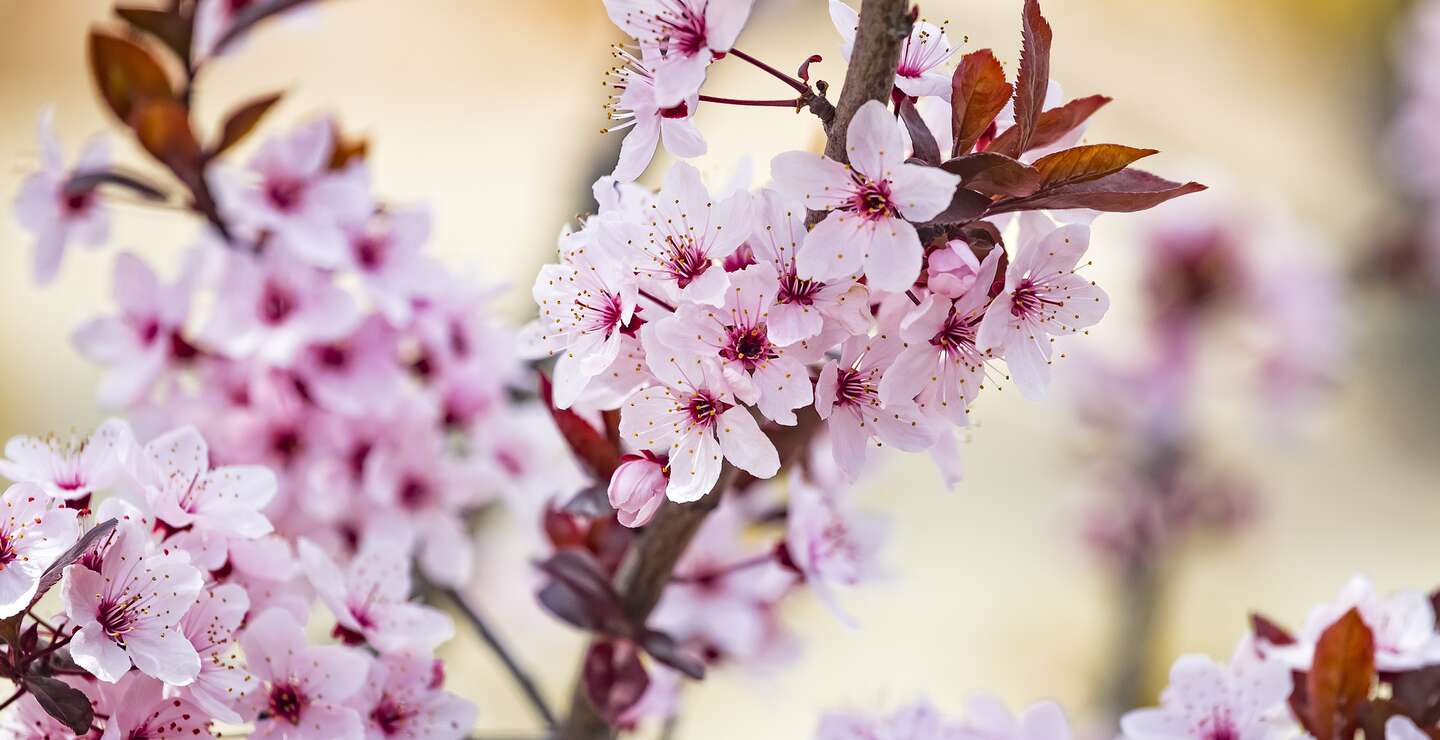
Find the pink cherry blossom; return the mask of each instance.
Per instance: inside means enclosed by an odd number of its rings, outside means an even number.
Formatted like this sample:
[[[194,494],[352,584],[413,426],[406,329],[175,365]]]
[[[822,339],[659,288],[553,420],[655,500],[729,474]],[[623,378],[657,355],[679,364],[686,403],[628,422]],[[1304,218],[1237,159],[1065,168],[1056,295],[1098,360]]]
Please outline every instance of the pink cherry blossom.
[[[331,341],[312,345],[301,351],[296,360],[294,370],[305,386],[305,392],[321,406],[331,411],[358,416],[370,413],[383,413],[398,400],[403,378],[399,360],[399,335],[382,316],[372,314],[350,335]]]
[[[345,704],[362,690],[371,660],[362,652],[342,646],[312,646],[307,643],[302,626],[284,610],[271,609],[256,616],[245,629],[240,639],[249,669],[255,676],[258,685],[250,701],[265,717],[255,722],[254,740],[364,740],[365,732],[360,714]]]
[[[255,539],[269,534],[274,528],[262,511],[276,494],[277,484],[275,474],[265,467],[244,465],[210,468],[209,446],[194,427],[187,426],[162,435],[147,443],[137,462],[135,475],[150,508],[158,519],[180,532],[171,543],[187,550],[198,567],[214,570],[224,566],[230,538]]]
[[[208,324],[202,330],[202,336],[219,351],[233,358],[252,357],[271,364],[288,365],[306,344],[337,340],[348,334],[360,320],[359,312],[352,298],[324,273],[301,263],[282,250],[269,249],[257,257],[235,251],[221,255],[225,265],[224,276],[219,286],[215,309]]]
[[[803,205],[771,189],[765,189],[756,200],[756,221],[753,233],[747,242],[756,260],[770,263],[777,273],[778,286],[766,320],[769,336],[777,345],[785,346],[820,335],[828,321],[853,334],[866,333],[872,321],[869,309],[868,292],[864,286],[847,279],[827,282],[802,279],[797,274],[796,257],[806,233],[805,220],[806,212]]]
[[[826,281],[865,272],[873,289],[901,292],[911,287],[920,273],[923,252],[912,221],[923,222],[936,216],[950,204],[960,177],[939,169],[904,162],[904,146],[897,121],[880,101],[869,101],[856,114],[847,128],[849,166],[810,152],[786,152],[774,158],[771,168],[778,190],[803,201],[808,208],[831,212],[806,236],[797,257],[799,277]]]
[[[653,71],[656,104],[663,109],[675,106],[697,92],[704,81],[708,64],[731,49],[747,19],[754,0],[604,0],[611,21],[638,41],[641,47],[659,52]]]
[[[74,661],[101,680],[117,682],[133,664],[143,673],[179,687],[193,682],[200,671],[200,658],[178,624],[195,603],[202,586],[202,574],[176,552],[154,548],[147,532],[130,523],[117,528],[114,541],[105,552],[98,572],[82,564],[67,566],[61,596],[68,618],[79,627],[70,646]]]
[[[840,607],[833,587],[852,587],[874,578],[880,573],[877,556],[885,540],[885,522],[878,517],[854,511],[852,504],[838,492],[823,491],[803,480],[793,480],[791,484],[785,544],[791,560],[804,576],[806,582],[837,617],[849,626],[856,626],[854,619]]]
[[[1028,214],[1022,220],[1023,237],[1016,257],[1007,270],[1004,290],[994,299],[980,324],[975,344],[979,350],[1003,355],[1016,386],[1025,397],[1035,399],[1044,397],[1049,383],[1052,337],[1077,332],[1098,322],[1110,305],[1108,295],[1092,282],[1077,274],[1077,265],[1089,245],[1089,226],[1074,224],[1053,228],[1046,217]]]
[[[1217,664],[1206,656],[1184,655],[1172,665],[1169,687],[1162,693],[1159,707],[1131,711],[1121,718],[1121,727],[1127,740],[1221,740],[1262,740],[1278,729],[1276,722],[1293,687],[1290,668],[1278,661],[1260,659],[1253,644],[1247,639],[1241,643],[1228,667]]]
[[[350,244],[340,224],[358,222],[369,216],[372,205],[369,194],[368,176],[362,163],[339,173],[327,169],[333,148],[334,123],[324,116],[300,125],[286,137],[275,137],[265,142],[249,164],[249,171],[260,178],[258,183],[247,184],[241,176],[232,173],[214,178],[223,206],[243,228],[269,231],[281,247],[297,260],[316,267],[331,268],[346,264],[351,258]]]
[[[871,440],[889,444],[906,451],[918,451],[929,447],[935,437],[933,429],[909,398],[898,398],[882,405],[880,391],[883,386],[882,374],[893,365],[902,347],[898,337],[884,330],[874,336],[854,336],[844,342],[839,360],[828,360],[821,369],[815,390],[815,408],[820,418],[827,421],[834,460],[847,479],[855,480],[863,467]]]
[[[425,534],[416,543],[419,564],[428,578],[439,583],[458,586],[465,582],[472,568],[473,546],[464,528],[459,512],[478,503],[482,485],[477,469],[451,457],[445,449],[446,441],[433,430],[429,434],[413,436],[373,450],[365,462],[364,487],[367,498],[380,507],[373,512],[373,520],[393,529],[406,526],[412,532]]]
[[[642,286],[657,286],[668,299],[717,306],[722,304],[728,283],[724,269],[713,260],[727,258],[748,236],[750,206],[748,194],[741,192],[714,201],[696,169],[687,163],[677,161],[667,173],[659,192],[644,214],[644,225],[636,235],[624,235],[624,242],[641,251],[636,272],[642,279]]]
[[[8,618],[25,610],[34,598],[41,574],[79,538],[80,531],[75,510],[55,506],[55,501],[37,486],[31,483],[18,483],[6,489],[0,499],[4,507],[4,515],[0,522],[0,618]]]
[[[879,386],[880,399],[887,406],[913,399],[923,411],[958,425],[965,424],[969,407],[979,392],[988,358],[977,345],[979,330],[988,314],[989,292],[1002,252],[996,248],[986,257],[970,290],[958,299],[952,301],[932,292],[900,322],[900,334],[905,347],[886,370]]]
[[[1018,717],[1012,714],[1003,703],[993,696],[982,694],[971,697],[967,703],[965,716],[958,725],[954,738],[958,740],[1070,740],[1072,735],[1067,718],[1059,705],[1050,701],[1039,702],[1025,709]]]
[[[646,451],[643,455],[627,456],[616,469],[608,484],[608,496],[610,504],[615,508],[619,522],[625,527],[640,527],[648,523],[665,499],[668,480],[665,470],[665,461]]]
[[[74,176],[102,172],[107,168],[109,161],[109,143],[103,138],[93,139],[81,154],[73,170],[67,170],[54,131],[54,111],[48,108],[41,113],[39,121],[40,170],[30,175],[21,183],[14,205],[14,215],[18,223],[35,237],[34,277],[38,284],[48,284],[57,274],[66,246],[72,239],[91,247],[102,246],[109,236],[110,211],[102,205],[98,191],[93,186],[72,191],[66,187]]]
[[[559,354],[553,372],[553,402],[557,408],[569,408],[586,388],[590,380],[606,371],[618,357],[625,327],[630,323],[636,308],[638,286],[623,256],[625,246],[617,224],[602,221],[583,231],[563,236],[561,242],[561,262],[543,266],[531,291],[540,312],[539,318],[526,329],[528,338],[538,353]]]
[[[620,426],[621,436],[639,449],[668,453],[670,474],[667,497],[678,503],[694,502],[709,492],[719,478],[723,459],[759,478],[771,478],[779,469],[778,451],[762,432],[747,407],[736,405],[733,394],[706,359],[667,347],[660,342],[652,325],[646,325],[640,333],[650,369],[662,384],[638,391],[623,406]]]
[[[196,603],[182,619],[180,627],[186,638],[194,647],[201,660],[201,669],[194,682],[180,689],[179,694],[205,713],[219,721],[235,724],[244,721],[237,709],[242,708],[244,699],[256,683],[237,655],[235,637],[250,607],[250,599],[245,588],[234,582],[209,586],[201,591]]]
[[[724,380],[740,401],[756,405],[767,418],[784,425],[794,425],[796,421],[794,410],[812,403],[812,386],[803,358],[804,346],[784,347],[771,340],[768,333],[768,316],[776,296],[778,283],[776,269],[767,262],[753,265],[729,274],[730,288],[721,307],[684,304],[672,315],[654,323],[655,338],[673,351],[719,364]]]
[[[1436,613],[1427,594],[1417,590],[1404,590],[1382,597],[1376,593],[1373,583],[1365,576],[1357,575],[1347,582],[1335,601],[1314,607],[1293,645],[1269,646],[1265,652],[1268,656],[1298,670],[1306,670],[1310,666],[1316,644],[1325,630],[1354,607],[1374,634],[1376,668],[1381,671],[1407,671],[1440,663],[1440,635],[1436,631]]]
[[[427,653],[453,636],[453,625],[446,615],[430,607],[408,602],[411,591],[411,544],[394,536],[369,533],[343,570],[327,553],[308,540],[300,539],[298,547],[302,570],[337,621],[337,631],[353,642],[367,642],[382,653],[410,650]]]
[[[0,460],[0,474],[13,481],[37,484],[48,496],[68,500],[83,499],[116,483],[123,474],[125,461],[135,443],[130,427],[123,421],[113,419],[104,423],[87,438],[82,439],[72,436],[67,439],[51,436],[43,438],[16,436],[7,441],[4,460]]]
[[[933,251],[927,256],[926,285],[932,292],[950,299],[960,298],[976,283],[981,267],[981,263],[967,243],[962,240],[954,240],[947,243],[947,248]]]
[[[197,350],[184,339],[183,330],[189,314],[197,276],[198,260],[188,258],[176,283],[162,284],[146,263],[131,253],[117,255],[112,290],[119,313],[93,319],[80,326],[72,335],[72,342],[81,354],[108,369],[99,389],[99,401],[106,406],[128,406],[139,401],[168,370],[193,357]]]
[[[640,176],[649,165],[660,142],[674,157],[687,158],[704,154],[708,148],[692,119],[699,102],[697,94],[689,95],[678,104],[662,108],[656,101],[655,80],[651,67],[662,60],[657,50],[649,49],[642,50],[643,59],[638,59],[626,49],[616,47],[614,55],[621,63],[610,70],[611,81],[608,85],[616,91],[607,107],[610,120],[623,122],[606,129],[607,133],[629,129],[622,144],[618,161],[612,176],[620,181],[631,181]]]
[[[211,718],[199,707],[186,700],[170,698],[165,695],[165,685],[160,681],[142,674],[130,673],[121,678],[116,687],[110,692],[115,697],[108,702],[110,711],[104,723],[105,729],[99,740],[131,740],[141,738],[173,738],[214,737],[210,730]]]
[[[430,658],[406,654],[384,655],[371,662],[366,683],[349,704],[356,709],[364,721],[366,740],[458,740],[468,736],[475,723],[476,709],[472,703],[443,690],[438,679],[443,675],[439,662]]]
[[[903,43],[896,71],[895,86],[910,97],[941,96],[948,100],[951,93],[951,74],[937,69],[950,59],[954,52],[943,26],[937,26],[922,20],[914,23],[909,37]],[[858,26],[858,13],[842,0],[829,0],[830,19],[842,37],[842,51],[844,59],[848,61],[852,51]]]
[[[359,220],[342,222],[341,227],[350,246],[349,268],[359,274],[364,292],[376,309],[392,322],[402,324],[409,320],[417,301],[423,301],[432,291],[437,281],[442,280],[443,270],[436,262],[421,253],[421,249],[429,239],[431,227],[430,215],[425,209],[406,208],[380,213],[367,213]]]
[[[712,662],[731,663],[762,671],[776,667],[795,655],[793,637],[785,631],[778,614],[782,597],[792,589],[796,578],[769,558],[759,563],[753,545],[744,539],[745,517],[736,505],[722,502],[720,508],[711,514],[675,569],[677,581],[668,586],[652,618],[651,626],[664,631]],[[735,568],[736,563],[758,563],[752,567]]]

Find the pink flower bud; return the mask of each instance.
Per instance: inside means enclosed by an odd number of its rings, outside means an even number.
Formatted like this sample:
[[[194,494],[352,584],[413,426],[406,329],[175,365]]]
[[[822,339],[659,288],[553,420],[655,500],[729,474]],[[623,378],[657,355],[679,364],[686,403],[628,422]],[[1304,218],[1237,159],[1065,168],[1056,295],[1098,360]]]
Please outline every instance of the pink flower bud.
[[[964,294],[974,282],[979,271],[980,264],[968,245],[963,241],[957,240],[949,243],[949,248],[935,251],[929,255],[927,271],[927,285],[933,292],[952,299],[957,298]]]
[[[665,498],[668,477],[664,469],[664,462],[646,452],[645,456],[627,456],[611,477],[608,489],[609,502],[616,509],[619,522],[626,527],[641,527],[649,521]]]

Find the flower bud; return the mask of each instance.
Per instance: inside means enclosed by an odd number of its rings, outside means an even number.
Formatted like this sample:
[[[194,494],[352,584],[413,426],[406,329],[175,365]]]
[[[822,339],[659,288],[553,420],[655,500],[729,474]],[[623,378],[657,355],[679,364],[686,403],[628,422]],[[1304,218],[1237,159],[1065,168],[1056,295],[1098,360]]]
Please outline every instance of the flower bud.
[[[627,455],[612,476],[608,489],[609,502],[616,509],[619,522],[626,527],[641,527],[649,521],[665,498],[668,476],[664,468],[664,462],[647,453],[645,456]]]
[[[927,285],[933,292],[952,299],[960,297],[973,285],[979,271],[980,264],[968,245],[963,241],[957,240],[949,243],[949,249],[941,249],[931,253],[928,258],[927,277]]]

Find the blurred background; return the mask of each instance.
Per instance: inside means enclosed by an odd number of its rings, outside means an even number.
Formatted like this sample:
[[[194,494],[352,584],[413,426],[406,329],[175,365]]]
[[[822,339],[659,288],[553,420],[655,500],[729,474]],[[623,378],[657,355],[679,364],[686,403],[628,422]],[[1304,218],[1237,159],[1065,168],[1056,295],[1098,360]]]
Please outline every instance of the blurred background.
[[[950,494],[925,456],[891,456],[862,487],[862,502],[893,518],[892,582],[863,589],[847,600],[862,628],[847,630],[807,596],[791,604],[785,621],[804,638],[801,659],[775,676],[722,671],[687,692],[677,738],[806,737],[827,708],[881,710],[923,695],[955,713],[971,691],[992,690],[1013,706],[1055,697],[1083,721],[1100,720],[1116,656],[1127,581],[1086,546],[1080,513],[1095,507],[1083,478],[1098,452],[1065,398],[1034,404],[1004,390],[983,395],[963,448],[967,479]],[[564,222],[591,209],[588,184],[611,166],[619,138],[601,135],[609,45],[620,40],[597,0],[423,0],[336,0],[264,28],[208,72],[197,102],[206,121],[256,94],[285,88],[288,97],[266,124],[273,132],[316,112],[335,111],[346,129],[369,135],[378,189],[394,202],[424,202],[434,209],[436,254],[480,280],[510,285],[498,308],[518,324],[530,312],[529,284]],[[1116,99],[1093,120],[1085,140],[1159,148],[1147,170],[1214,183],[1210,213],[1255,206],[1297,224],[1285,252],[1349,277],[1409,218],[1384,154],[1384,134],[1398,95],[1391,65],[1407,9],[1399,0],[1049,0],[1044,6],[1055,32],[1052,74],[1071,96],[1103,93]],[[1382,589],[1440,586],[1440,392],[1440,315],[1434,297],[1349,280],[1337,315],[1303,329],[1343,339],[1317,400],[1294,412],[1262,403],[1225,370],[1252,358],[1245,342],[1207,341],[1205,394],[1192,410],[1207,457],[1243,474],[1257,494],[1254,521],[1233,536],[1187,538],[1166,560],[1156,599],[1155,644],[1141,671],[1145,695],[1153,698],[1174,655],[1193,651],[1227,658],[1254,608],[1293,626],[1356,571],[1372,575]],[[121,205],[107,254],[71,253],[59,280],[42,290],[30,280],[30,243],[9,218],[0,219],[0,435],[86,429],[104,415],[92,399],[99,372],[70,348],[70,329],[108,305],[112,252],[131,248],[164,264],[194,240],[194,222],[179,213]],[[0,0],[0,201],[9,206],[22,175],[36,166],[35,121],[42,106],[53,105],[66,154],[111,125],[93,95],[85,58],[85,29],[110,20],[108,4],[89,0]],[[527,593],[531,540],[499,527],[484,534],[477,600],[558,700],[567,695],[581,639],[540,615]],[[1124,359],[1140,343],[1145,219],[1105,215],[1094,226],[1091,276],[1112,294],[1112,314],[1074,352]],[[711,149],[696,165],[718,182],[747,154],[760,184],[774,153],[821,143],[815,119],[778,110],[704,106],[696,116]],[[741,47],[785,70],[815,52],[826,57],[811,73],[838,85],[844,75],[837,40],[822,0],[759,0]],[[482,735],[522,734],[532,726],[528,709],[495,662],[462,628],[447,652],[454,689],[479,703]],[[926,0],[923,16],[944,21],[961,51],[992,47],[1013,76],[1018,56],[1020,0]],[[707,93],[772,98],[784,90],[749,66],[714,66]],[[123,161],[143,161],[118,132],[113,141]],[[1246,248],[1263,252],[1272,246],[1257,237]],[[1061,380],[1081,361],[1056,365]]]

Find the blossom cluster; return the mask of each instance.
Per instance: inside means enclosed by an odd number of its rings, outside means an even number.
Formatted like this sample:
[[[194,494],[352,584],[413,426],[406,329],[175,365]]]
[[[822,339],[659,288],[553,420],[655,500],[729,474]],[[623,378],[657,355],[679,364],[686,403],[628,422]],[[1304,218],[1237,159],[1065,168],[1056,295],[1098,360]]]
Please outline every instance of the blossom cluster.
[[[343,568],[310,540],[298,540],[298,555],[264,512],[277,493],[277,476],[261,465],[214,465],[206,441],[194,427],[181,427],[141,443],[125,422],[110,420],[85,438],[17,437],[7,442],[0,473],[15,482],[0,497],[8,514],[0,528],[1,577],[8,677],[28,690],[0,717],[0,724],[16,737],[173,737],[211,734],[215,724],[253,723],[255,738],[465,737],[474,720],[474,705],[443,690],[443,670],[432,652],[454,632],[447,615],[410,601],[409,554],[414,544],[373,533],[360,545],[361,553]],[[332,615],[340,645],[314,644],[305,633],[317,598]],[[59,613],[40,600],[52,586],[59,596]]]

